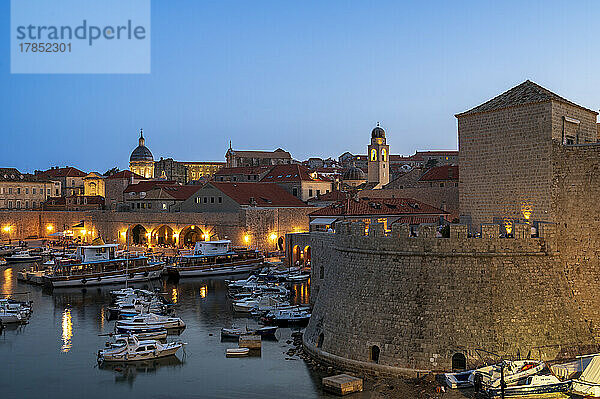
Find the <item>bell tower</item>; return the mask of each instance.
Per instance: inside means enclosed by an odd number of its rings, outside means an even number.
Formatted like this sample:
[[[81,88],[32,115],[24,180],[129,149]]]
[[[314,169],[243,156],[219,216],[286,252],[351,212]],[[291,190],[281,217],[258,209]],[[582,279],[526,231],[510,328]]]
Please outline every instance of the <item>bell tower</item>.
[[[375,183],[374,188],[382,188],[382,186],[389,183],[389,147],[386,143],[385,132],[378,122],[376,127],[372,130],[371,137],[371,142],[368,148],[368,183]]]

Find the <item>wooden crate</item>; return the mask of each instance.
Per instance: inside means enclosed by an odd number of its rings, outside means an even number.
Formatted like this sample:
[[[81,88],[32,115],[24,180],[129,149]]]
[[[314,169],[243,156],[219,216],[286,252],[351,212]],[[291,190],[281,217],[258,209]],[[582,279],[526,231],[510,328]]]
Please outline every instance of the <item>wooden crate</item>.
[[[261,349],[261,337],[256,335],[243,335],[239,337],[239,347],[242,348],[257,349]]]
[[[323,388],[327,391],[340,395],[344,395],[356,392],[361,392],[363,389],[363,380],[359,378],[346,374],[341,374],[336,376],[326,377],[322,379]]]

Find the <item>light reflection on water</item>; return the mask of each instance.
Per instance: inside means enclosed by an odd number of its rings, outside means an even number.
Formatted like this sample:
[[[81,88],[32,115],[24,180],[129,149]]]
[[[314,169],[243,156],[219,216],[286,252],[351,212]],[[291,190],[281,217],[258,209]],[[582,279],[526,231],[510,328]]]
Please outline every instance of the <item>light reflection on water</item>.
[[[72,347],[71,339],[73,335],[73,326],[71,313],[71,309],[64,309],[62,316],[62,341],[61,352],[65,353],[70,351]]]
[[[13,275],[13,270],[11,266],[3,271],[3,279],[2,290],[1,294],[5,294],[1,296],[8,296],[12,294],[13,292],[13,287],[12,283]]]
[[[115,321],[108,319],[105,311],[111,300],[110,291],[123,287],[116,286],[56,289],[52,291],[16,282],[15,275],[21,269],[20,265],[13,268],[11,278],[2,280],[6,275],[4,270],[0,270],[0,288],[8,287],[10,292],[30,291],[34,311],[29,323],[15,330],[5,329],[0,338],[0,359],[11,359],[7,362],[0,360],[0,398],[28,397],[105,399],[109,397],[123,397],[155,399],[186,397],[252,399],[274,398],[323,398],[319,384],[323,375],[312,372],[301,359],[288,360],[284,353],[290,346],[292,330],[288,328],[277,331],[278,341],[263,341],[261,356],[242,359],[225,358],[225,349],[237,347],[237,343],[220,340],[221,327],[249,325],[250,329],[258,325],[258,320],[233,313],[224,277],[208,279],[196,278],[183,279],[178,282],[158,281],[136,285],[136,288],[158,290],[176,303],[172,308],[188,325],[180,336],[170,336],[168,341],[181,340],[189,344],[174,357],[133,364],[117,364],[97,367],[96,352],[105,346],[107,339],[106,334],[113,331]],[[292,290],[294,303],[308,297],[308,289],[298,284]]]

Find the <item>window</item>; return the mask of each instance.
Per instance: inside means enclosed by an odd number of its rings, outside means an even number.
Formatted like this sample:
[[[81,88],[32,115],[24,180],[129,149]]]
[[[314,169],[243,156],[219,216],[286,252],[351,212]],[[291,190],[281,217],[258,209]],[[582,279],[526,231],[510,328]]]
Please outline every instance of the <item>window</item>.
[[[147,208],[150,209],[152,208],[152,204],[150,203],[148,203]]]
[[[379,359],[380,351],[379,347],[377,345],[373,345],[370,349],[370,354],[369,359],[371,362],[378,363]]]
[[[51,195],[51,191],[48,187],[47,191],[47,195],[50,196]]]
[[[19,209],[21,208],[21,203],[18,199],[16,202],[16,208]]]
[[[57,195],[58,197],[59,193],[58,187],[55,191],[55,195]],[[50,189],[48,189],[48,195],[50,195]]]
[[[36,188],[32,188],[32,194],[35,195],[36,193]]]
[[[9,189],[9,194],[12,194],[13,192],[13,190],[11,186]]]
[[[297,188],[293,188],[292,192],[293,196],[297,196],[296,197],[298,196],[298,192]]]
[[[309,189],[309,197],[312,197],[313,195],[313,190],[311,189]]]
[[[162,203],[162,209],[165,210],[167,209],[167,204],[166,203]]]
[[[440,183],[440,187],[444,187],[444,183]]]
[[[222,197],[218,197],[218,203],[222,203]]]
[[[377,150],[373,148],[371,151],[371,161],[377,161]]]
[[[29,208],[29,201],[25,201],[25,207],[26,209]]]
[[[205,205],[208,201],[208,197],[203,197],[203,203],[205,203]]]
[[[211,203],[215,203],[215,197],[211,197]]]
[[[316,190],[316,194],[318,197],[321,193],[319,192],[322,190],[318,189]]]
[[[386,150],[385,148],[381,150],[381,161],[385,162],[386,160],[387,152],[386,154]]]
[[[145,203],[141,203],[141,209],[145,209],[146,208],[145,204],[146,205]]]
[[[138,204],[136,205],[137,209],[140,209],[140,203],[136,203]]]
[[[29,194],[29,188],[25,188],[25,194]]]
[[[574,145],[575,143],[575,138],[570,136],[566,136],[565,141],[567,145]]]
[[[19,186],[17,189],[17,194],[21,194],[21,189]]]
[[[454,186],[457,187],[458,187],[458,183],[454,183]]]
[[[8,204],[8,208],[12,208],[13,206],[12,200],[11,202],[9,199]]]
[[[131,209],[135,209],[135,205],[133,202],[131,205]]]

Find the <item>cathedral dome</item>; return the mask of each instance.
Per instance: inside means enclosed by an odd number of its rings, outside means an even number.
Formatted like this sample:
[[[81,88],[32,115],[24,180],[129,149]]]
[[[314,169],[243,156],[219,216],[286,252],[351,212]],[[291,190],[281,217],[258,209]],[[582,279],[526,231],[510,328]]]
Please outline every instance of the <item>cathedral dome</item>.
[[[383,128],[381,128],[379,122],[378,122],[376,127],[372,130],[372,138],[385,138],[385,132]]]
[[[344,181],[349,180],[366,180],[366,175],[363,170],[357,167],[353,166],[346,170],[342,176],[342,180]]]
[[[143,130],[140,133],[139,145],[135,148],[131,154],[130,158],[130,162],[141,161],[154,161],[153,156],[151,152],[145,145],[145,141],[143,137]]]

